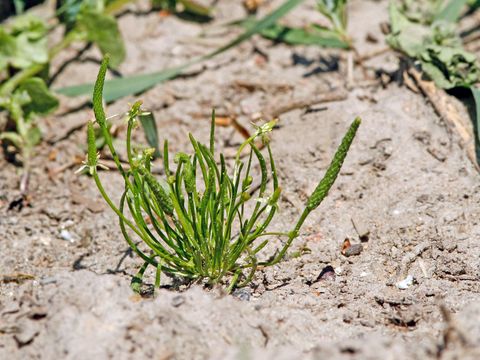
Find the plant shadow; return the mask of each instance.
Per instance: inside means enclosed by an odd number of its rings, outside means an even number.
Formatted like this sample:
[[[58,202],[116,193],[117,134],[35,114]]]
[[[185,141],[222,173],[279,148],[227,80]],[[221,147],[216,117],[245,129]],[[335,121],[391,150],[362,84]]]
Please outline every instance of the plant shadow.
[[[473,126],[473,135],[475,143],[475,151],[476,161],[479,166],[480,164],[480,151],[479,130],[478,123],[476,111],[476,105],[471,90],[467,88],[459,88],[461,87],[447,91],[450,95],[454,96],[465,105],[466,108]]]
[[[324,73],[335,72],[339,70],[339,57],[335,55],[325,56],[320,57],[318,60],[310,59],[302,55],[295,53],[292,56],[292,60],[293,66],[301,65],[299,66],[309,67],[313,65],[317,65],[314,68],[307,72],[302,75],[303,78],[307,78],[315,75]]]

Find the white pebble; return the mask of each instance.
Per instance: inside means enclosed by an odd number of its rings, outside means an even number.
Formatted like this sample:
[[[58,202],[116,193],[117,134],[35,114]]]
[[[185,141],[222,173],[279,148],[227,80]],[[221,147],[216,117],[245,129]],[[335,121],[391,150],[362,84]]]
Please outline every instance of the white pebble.
[[[406,289],[412,285],[414,281],[414,279],[412,275],[408,275],[407,277],[399,282],[396,283],[397,288],[401,289],[402,290]]]

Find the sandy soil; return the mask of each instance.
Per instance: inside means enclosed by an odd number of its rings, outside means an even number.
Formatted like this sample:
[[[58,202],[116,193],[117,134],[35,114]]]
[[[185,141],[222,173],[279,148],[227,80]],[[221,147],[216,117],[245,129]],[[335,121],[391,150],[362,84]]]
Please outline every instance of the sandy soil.
[[[227,296],[220,290],[194,286],[183,291],[171,289],[167,281],[155,298],[133,295],[128,283],[141,262],[130,253],[119,231],[114,214],[108,210],[88,177],[74,175],[73,159],[84,154],[85,132],[82,127],[92,115],[84,99],[65,99],[59,113],[41,122],[46,142],[38,149],[31,181],[31,199],[28,208],[7,210],[18,195],[18,168],[0,157],[0,359],[321,359],[480,359],[480,221],[480,178],[456,140],[423,97],[394,82],[383,86],[374,74],[394,72],[398,67],[397,55],[388,52],[367,62],[365,71],[355,70],[355,83],[344,100],[299,108],[280,115],[279,128],[272,133],[272,144],[283,190],[281,211],[271,228],[283,230],[298,217],[308,196],[326,167],[345,130],[356,115],[364,120],[340,176],[329,197],[311,217],[284,262],[257,273],[252,285]],[[281,105],[344,89],[346,80],[344,53],[312,47],[289,47],[258,38],[189,71],[187,75],[142,94],[145,107],[155,112],[161,138],[171,139],[172,151],[188,150],[187,133],[192,132],[203,141],[207,140],[209,110],[215,106],[220,114],[234,114],[246,128],[257,113],[270,114]],[[143,11],[149,7],[141,2],[122,15],[120,24],[127,42],[128,58],[119,70],[123,74],[161,69],[214,49],[236,34],[220,25],[245,14],[239,1],[219,1],[214,23],[198,24]],[[350,5],[350,30],[361,55],[385,47],[378,25],[387,19],[386,1],[352,1]],[[79,55],[73,48],[53,65],[53,73],[68,61],[54,81],[54,87],[95,79],[100,54],[92,48]],[[284,19],[287,24],[300,25],[308,21],[324,21],[313,10],[314,2],[307,2]],[[217,146],[229,154],[242,138],[231,128],[218,130]],[[109,191],[117,200],[123,183],[114,171],[101,173]],[[344,257],[340,251],[345,237],[364,248],[359,255]],[[133,97],[108,106],[110,114],[124,112]],[[415,281],[404,290],[396,285],[410,274]],[[327,266],[333,267],[335,275],[319,276]],[[379,39],[376,44],[366,40],[369,32]],[[264,13],[280,2],[274,1],[262,9]],[[272,239],[271,252],[279,245],[279,239]],[[124,135],[122,123],[118,121],[120,140]],[[145,141],[140,130],[136,135],[138,142]],[[293,252],[304,249],[302,256],[295,257]],[[456,104],[468,116],[461,103]]]

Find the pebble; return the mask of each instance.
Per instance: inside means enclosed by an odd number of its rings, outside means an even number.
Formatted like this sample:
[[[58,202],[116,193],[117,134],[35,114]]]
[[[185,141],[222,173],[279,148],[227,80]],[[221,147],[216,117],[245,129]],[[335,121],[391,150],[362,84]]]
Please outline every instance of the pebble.
[[[63,240],[71,242],[75,242],[74,241],[72,234],[67,230],[64,229],[60,231],[60,236]]]
[[[408,275],[406,278],[396,283],[397,288],[403,290],[407,289],[408,288],[414,283],[414,278],[412,275]]]
[[[363,245],[361,244],[354,244],[352,245],[344,251],[344,254],[346,257],[358,255],[363,251]]]
[[[249,301],[251,296],[251,290],[248,288],[240,288],[242,289],[237,289],[231,294],[235,297],[242,301]]]
[[[336,277],[335,271],[333,267],[331,265],[327,265],[329,266],[324,267],[319,275],[317,279],[317,281],[334,281]]]
[[[173,297],[171,303],[173,307],[178,307],[185,303],[185,299],[183,295],[178,295]]]

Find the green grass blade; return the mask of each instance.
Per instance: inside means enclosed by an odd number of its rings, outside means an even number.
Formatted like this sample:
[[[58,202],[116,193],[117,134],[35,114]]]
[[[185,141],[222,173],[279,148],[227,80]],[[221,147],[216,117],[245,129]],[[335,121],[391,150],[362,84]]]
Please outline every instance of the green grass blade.
[[[442,20],[454,23],[458,20],[461,14],[463,9],[468,2],[468,0],[450,0],[450,2],[435,16],[435,20]]]
[[[231,42],[224,46],[209,54],[204,57],[205,60],[219,54],[236,46],[248,39],[255,34],[259,33],[275,24],[278,20],[284,16],[294,8],[304,1],[302,0],[286,0],[283,4],[260,20],[253,26],[249,28],[242,34]]]
[[[341,38],[340,34],[332,30],[315,25],[311,25],[306,28],[292,28],[278,24],[274,24],[260,32],[260,35],[266,38],[277,42],[281,42],[292,45],[312,45],[331,48],[339,48],[344,49],[349,48],[349,44]],[[241,26],[249,27],[256,23],[256,21],[251,21],[250,19],[240,23]]]
[[[140,114],[139,117],[140,122],[144,130],[148,144],[155,149],[154,157],[159,157],[161,156],[159,147],[159,143],[158,132],[154,116],[152,112],[147,112],[149,113]]]
[[[181,73],[193,63],[187,63],[187,64],[158,72],[147,74],[135,75],[118,79],[110,80],[105,82],[104,91],[104,99],[107,103],[113,101],[128,95],[140,93],[158,84],[174,78],[181,74]],[[91,93],[93,87],[92,84],[82,84],[56,89],[56,92],[71,97],[85,95]]]
[[[105,101],[110,102],[128,95],[140,93],[158,84],[174,78],[178,76],[191,65],[207,60],[232,48],[247,40],[254,35],[273,25],[277,21],[298,5],[304,0],[287,0],[279,7],[263,18],[235,39],[224,46],[204,56],[200,57],[180,66],[160,71],[147,74],[137,75],[111,80],[105,82],[103,97]],[[92,84],[83,84],[81,85],[71,86],[58,89],[55,91],[61,94],[72,97],[91,93],[93,86]]]
[[[146,270],[149,264],[149,262],[144,262],[144,263],[135,276],[132,277],[130,285],[131,288],[135,293],[140,294],[143,281],[143,277]],[[152,261],[154,257],[153,255],[152,259]]]

